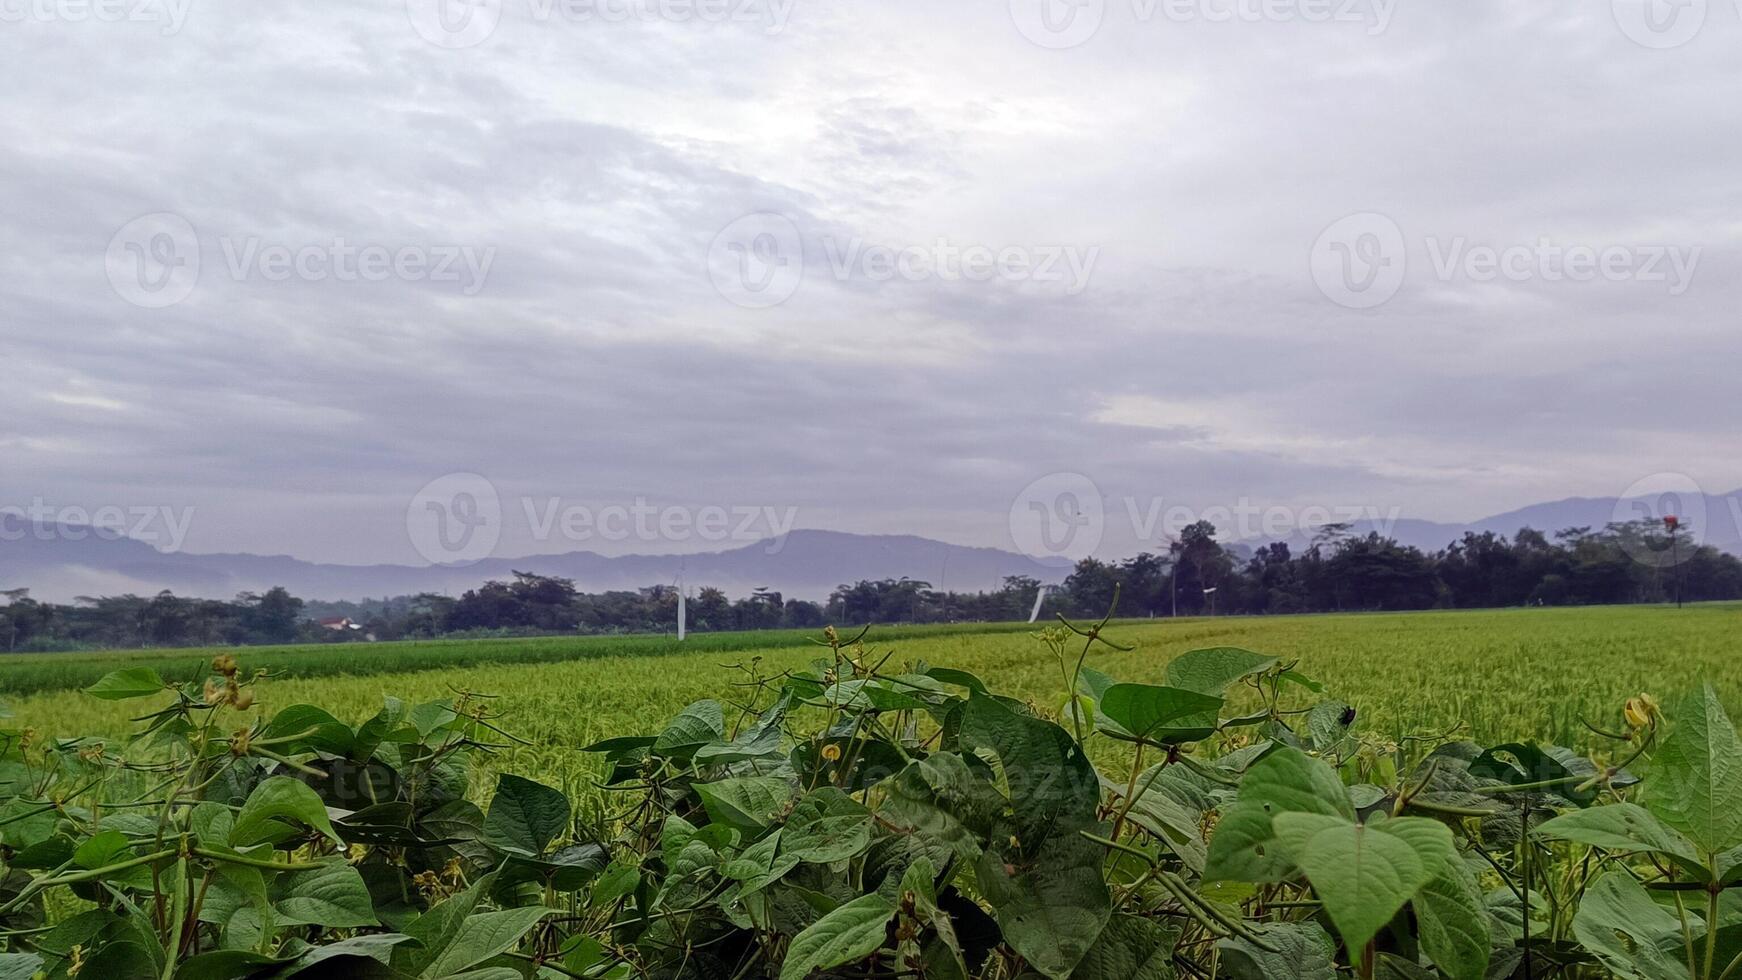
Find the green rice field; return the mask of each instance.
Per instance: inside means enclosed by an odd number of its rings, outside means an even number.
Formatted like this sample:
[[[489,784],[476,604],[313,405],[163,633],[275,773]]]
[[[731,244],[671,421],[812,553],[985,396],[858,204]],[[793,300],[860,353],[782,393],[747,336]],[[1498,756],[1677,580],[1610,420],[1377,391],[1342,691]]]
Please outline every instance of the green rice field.
[[[1392,738],[1457,729],[1483,743],[1525,737],[1580,747],[1594,741],[1580,720],[1613,725],[1623,699],[1645,690],[1668,701],[1702,678],[1712,680],[1732,710],[1742,713],[1742,604],[1709,604],[1682,608],[1646,606],[1132,621],[1110,626],[1107,636],[1134,649],[1124,653],[1098,646],[1087,663],[1122,680],[1160,683],[1168,659],[1196,647],[1235,646],[1298,660],[1300,671],[1326,684],[1328,693],[1357,707],[1365,730]],[[240,650],[245,669],[270,668],[276,675],[260,686],[260,710],[270,713],[292,703],[313,703],[352,723],[371,715],[387,694],[414,701],[448,698],[461,689],[492,694],[504,727],[530,743],[500,750],[493,766],[559,785],[584,786],[598,763],[577,749],[607,735],[654,730],[691,700],[741,697],[742,664],[768,675],[804,665],[823,652],[810,635],[791,633],[693,635],[683,646],[668,637],[553,638]],[[144,702],[98,702],[77,689],[111,669],[146,659],[167,678],[203,676],[212,650],[13,657],[0,662],[14,725],[34,727],[44,735],[125,735]],[[967,669],[1053,715],[1065,698],[1058,663],[1024,624],[873,629],[865,639],[868,655]]]

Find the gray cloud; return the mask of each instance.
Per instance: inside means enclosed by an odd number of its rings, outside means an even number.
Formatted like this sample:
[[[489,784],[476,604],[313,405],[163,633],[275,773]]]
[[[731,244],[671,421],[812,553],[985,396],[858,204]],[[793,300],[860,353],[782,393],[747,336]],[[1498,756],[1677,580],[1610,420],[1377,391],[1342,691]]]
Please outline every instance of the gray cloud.
[[[1110,0],[1102,28],[1080,47],[1045,51],[1015,29],[1008,4],[798,2],[783,25],[540,20],[530,0],[505,0],[503,22],[480,46],[448,51],[418,37],[402,4],[320,3],[280,9],[193,5],[180,29],[34,18],[0,24],[0,50],[14,87],[0,117],[0,502],[194,506],[189,549],[274,552],[333,562],[415,561],[403,519],[420,486],[450,471],[484,473],[510,498],[795,506],[802,526],[928,534],[964,543],[1008,546],[1007,509],[1028,482],[1055,471],[1087,473],[1108,497],[1146,496],[1198,507],[1233,502],[1401,507],[1408,516],[1461,520],[1556,496],[1616,494],[1654,471],[1687,472],[1713,493],[1742,485],[1735,379],[1738,293],[1739,11],[1715,2],[1699,35],[1669,51],[1644,48],[1621,31],[1607,6],[1535,11],[1493,1],[1446,9],[1398,4],[1381,34],[1359,24],[1173,22],[1130,0]],[[1532,245],[1545,238],[1560,246],[1702,249],[1684,294],[1656,282],[1441,277],[1434,259],[1450,247]],[[1394,298],[1370,311],[1334,304],[1309,275],[1315,238],[1340,217],[1371,210],[1400,229],[1408,271]],[[158,310],[128,304],[111,284],[105,251],[130,220],[171,211],[197,228],[201,276],[186,299]],[[325,250],[340,239],[353,248],[489,253],[489,274],[476,284],[394,274],[378,282],[229,268],[245,247]],[[786,301],[761,310],[731,303],[709,276],[722,260],[721,230],[758,211],[790,218],[804,249],[803,277]],[[1088,260],[1080,290],[1033,273],[955,276],[923,264],[973,248]],[[561,550],[508,528],[503,551]],[[922,261],[913,274],[879,268],[880,249]],[[1110,534],[1112,554],[1139,543]]]

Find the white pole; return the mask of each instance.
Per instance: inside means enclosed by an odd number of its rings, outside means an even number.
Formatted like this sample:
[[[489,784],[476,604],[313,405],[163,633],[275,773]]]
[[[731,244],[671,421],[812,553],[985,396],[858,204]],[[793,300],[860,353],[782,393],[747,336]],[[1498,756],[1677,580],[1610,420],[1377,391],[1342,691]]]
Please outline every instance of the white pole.
[[[1049,586],[1042,584],[1037,591],[1037,596],[1029,618],[1028,623],[1032,624],[1036,622]]]
[[[677,641],[684,642],[686,635],[686,594],[681,573],[678,580],[677,629]]]

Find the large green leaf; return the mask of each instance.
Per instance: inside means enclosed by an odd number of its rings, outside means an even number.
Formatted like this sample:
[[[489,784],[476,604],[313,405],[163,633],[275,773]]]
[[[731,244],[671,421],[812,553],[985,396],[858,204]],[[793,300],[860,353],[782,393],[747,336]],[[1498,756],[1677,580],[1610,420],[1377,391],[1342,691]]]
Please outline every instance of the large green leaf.
[[[274,903],[275,919],[285,923],[317,925],[329,928],[352,928],[378,925],[368,890],[358,871],[340,859],[326,863],[320,870],[295,872],[282,876],[287,885]]]
[[[841,681],[827,688],[814,698],[807,699],[812,704],[847,712],[875,712],[909,710],[921,710],[927,707],[925,702],[881,679],[856,678]]]
[[[1708,684],[1686,699],[1673,717],[1675,726],[1654,755],[1646,786],[1645,805],[1665,824],[1683,834],[1704,853],[1715,854],[1742,844],[1742,745],[1713,688]]]
[[[276,843],[296,836],[299,832],[288,821],[300,823],[321,833],[336,843],[342,844],[328,816],[325,805],[315,791],[303,783],[290,777],[276,776],[263,781],[251,793],[237,815],[230,836],[230,844],[235,847],[245,847],[268,842]]]
[[[1579,790],[1578,776],[1552,751],[1531,743],[1507,743],[1487,749],[1469,763],[1468,771],[1471,775],[1517,786],[1547,782],[1554,783],[1538,792],[1561,797],[1582,807],[1595,800],[1596,789]]]
[[[863,959],[884,946],[888,923],[896,908],[882,896],[872,894],[862,896],[835,909],[795,936],[789,946],[779,980],[803,980],[817,970],[827,970]]]
[[[1218,941],[1223,964],[1232,980],[1333,980],[1337,977],[1335,942],[1316,922],[1286,922],[1253,927],[1269,950],[1242,938],[1232,937]]]
[[[634,892],[641,881],[640,869],[635,863],[619,858],[600,874],[594,884],[590,894],[589,903],[594,908],[608,907]]]
[[[1071,980],[1172,980],[1176,976],[1170,961],[1180,932],[1151,919],[1120,912],[1109,919],[1101,934],[1070,975]]]
[[[1099,711],[1118,726],[1118,730],[1107,730],[1107,734],[1167,745],[1203,740],[1215,732],[1218,724],[1218,713],[1223,703],[1220,697],[1181,688],[1122,683],[1113,685],[1104,691],[1097,706]]]
[[[239,948],[250,948],[258,945],[261,932],[272,919],[268,886],[262,871],[254,867],[232,864],[220,864],[215,868],[200,910],[201,920],[218,925],[223,931],[236,933],[228,945]]]
[[[1005,940],[1037,970],[1054,978],[1066,978],[1099,936],[1110,914],[1110,900],[1100,868],[1102,849],[1082,836],[1084,831],[1099,829],[1096,818],[1101,796],[1099,777],[1074,739],[1056,724],[1016,712],[993,698],[973,696],[963,708],[959,739],[964,747],[994,761],[1008,793],[1008,808],[994,818],[975,869],[982,896],[992,905]]]
[[[735,857],[728,860],[721,867],[721,875],[741,882],[735,896],[741,899],[764,888],[788,874],[801,862],[791,854],[780,854],[784,829],[776,828],[772,833],[751,845]]]
[[[1360,825],[1340,816],[1293,812],[1276,815],[1274,825],[1277,839],[1296,866],[1304,872],[1349,950],[1358,952],[1418,891],[1441,873],[1447,862],[1457,860],[1451,832],[1445,825],[1425,818],[1397,818]]]
[[[40,956],[28,953],[0,953],[0,980],[30,980],[44,964]]]
[[[887,783],[888,795],[879,813],[880,818],[916,838],[940,843],[966,860],[976,859],[985,846],[986,837],[1007,804],[991,784],[975,776],[961,757],[953,753],[940,753],[912,762]]]
[[[115,830],[105,830],[83,841],[73,852],[73,861],[78,867],[88,870],[96,870],[136,857],[126,836]],[[110,876],[139,882],[143,873],[143,883],[148,888],[152,879],[148,869],[140,868]]]
[[[272,974],[272,980],[284,980],[314,970],[322,964],[335,959],[369,960],[386,965],[394,948],[410,940],[409,935],[385,933],[358,936],[307,949],[292,962]],[[358,971],[348,970],[342,976],[356,975]]]
[[[306,704],[295,704],[280,710],[261,733],[260,739],[290,739],[275,745],[276,751],[287,754],[315,750],[342,756],[350,752],[354,741],[352,730],[325,710]]]
[[[855,857],[869,847],[873,822],[872,812],[836,787],[824,787],[812,792],[798,802],[785,823],[781,852],[802,862],[827,864]]]
[[[1482,893],[1473,874],[1462,860],[1447,860],[1439,874],[1423,886],[1413,899],[1422,949],[1445,976],[1454,980],[1482,980],[1490,962],[1491,940],[1487,911]]]
[[[1624,870],[1614,870],[1602,876],[1584,892],[1573,921],[1573,933],[1583,947],[1621,980],[1688,980],[1689,975],[1682,952],[1680,921],[1674,913],[1658,904],[1635,878]]]
[[[570,803],[559,790],[510,774],[501,774],[484,823],[484,842],[502,851],[528,856],[540,856],[549,844],[569,828]]]
[[[1697,878],[1706,879],[1711,875],[1693,844],[1681,834],[1667,827],[1644,808],[1632,803],[1619,803],[1570,812],[1554,818],[1535,829],[1537,835],[1548,839],[1569,841],[1619,852],[1646,852],[1664,855]]]
[[[128,940],[107,942],[86,958],[79,975],[86,978],[99,978],[103,980],[156,980],[158,973],[158,964],[143,943]]]
[[[992,907],[1005,940],[1038,971],[1054,979],[1068,977],[1102,933],[1111,913],[1110,900],[1101,869],[1102,848],[1078,834],[1048,837],[1037,849],[1020,852],[994,843],[974,865],[980,890]]]
[[[779,756],[782,751],[782,723],[792,701],[791,692],[783,692],[775,704],[761,714],[755,724],[744,730],[731,742],[719,742],[699,748],[694,754],[694,762],[698,765],[716,765]]]
[[[1278,658],[1265,656],[1239,648],[1222,647],[1188,651],[1167,664],[1165,677],[1168,686],[1220,697],[1229,685],[1240,679],[1268,669],[1278,663]]]
[[[85,689],[85,693],[103,700],[115,701],[132,699],[161,693],[167,686],[155,670],[143,666],[126,668],[109,673]]]
[[[397,741],[416,736],[416,728],[407,723],[408,707],[401,699],[389,696],[384,698],[384,704],[380,711],[356,730],[350,751],[351,758],[357,761],[365,761],[372,757],[384,742]]]
[[[1309,710],[1306,721],[1306,736],[1313,749],[1321,753],[1329,753],[1343,743],[1356,717],[1355,709],[1345,702],[1332,700],[1318,703]]]
[[[423,969],[419,975],[425,978],[440,978],[453,976],[511,949],[541,920],[558,910],[542,907],[527,907],[470,915],[460,922],[452,937]]]
[[[690,758],[697,750],[720,740],[724,734],[724,718],[721,703],[713,700],[704,700],[693,703],[682,710],[657,737],[651,748],[655,754],[682,759]]]
[[[1169,846],[1191,871],[1201,874],[1205,864],[1206,846],[1201,830],[1205,813],[1214,806],[1198,788],[1185,782],[1184,767],[1158,767],[1142,774],[1136,784],[1136,793],[1126,818]],[[1124,800],[1124,786],[1113,786],[1112,791]]]
[[[393,950],[393,967],[403,973],[418,975],[454,941],[462,924],[473,912],[481,898],[494,887],[497,876],[493,873],[481,877],[468,888],[435,905],[403,927],[403,932],[413,941],[409,945]]]
[[[1354,820],[1355,812],[1339,777],[1327,764],[1287,747],[1270,753],[1251,766],[1241,781],[1236,805],[1223,816],[1209,845],[1203,878],[1208,881],[1276,882],[1291,876],[1294,867],[1283,849],[1274,846],[1274,817],[1286,813],[1308,813]]]
[[[701,798],[711,821],[750,834],[758,833],[769,826],[791,801],[794,789],[786,779],[772,776],[745,776],[692,785]]]
[[[926,676],[947,684],[963,687],[976,694],[986,695],[990,693],[983,681],[972,673],[959,669],[944,667],[928,667],[924,672]]]
[[[251,950],[235,949],[224,949],[201,954],[188,958],[178,966],[175,975],[179,980],[231,980],[261,973],[266,966],[287,962],[284,958],[265,955]],[[0,971],[0,980],[5,980],[5,974]]]
[[[1024,847],[1038,844],[1039,839],[1060,830],[1074,835],[1081,827],[1060,827],[1061,821],[1092,820],[1101,796],[1099,777],[1071,735],[1051,722],[1020,714],[993,698],[973,696],[963,708],[959,739],[966,748],[982,755],[990,755],[998,764],[1013,812],[1011,818]]]

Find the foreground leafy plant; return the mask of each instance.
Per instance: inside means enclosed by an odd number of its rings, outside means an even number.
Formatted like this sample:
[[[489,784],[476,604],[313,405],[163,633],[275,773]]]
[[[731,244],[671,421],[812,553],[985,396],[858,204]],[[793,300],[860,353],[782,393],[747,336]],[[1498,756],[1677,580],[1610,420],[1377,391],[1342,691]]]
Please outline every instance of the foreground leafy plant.
[[[1443,732],[1392,744],[1359,732],[1356,712],[1283,660],[1229,647],[1192,651],[1168,664],[1165,685],[1125,683],[1087,665],[1097,645],[1115,654],[1102,622],[1040,632],[1060,671],[1058,720],[962,670],[894,661],[827,630],[826,655],[804,670],[766,677],[745,665],[734,701],[697,701],[659,730],[593,744],[604,774],[588,798],[609,812],[578,815],[568,792],[502,773],[485,809],[466,799],[470,767],[509,737],[479,694],[413,706],[392,699],[356,728],[309,704],[265,714],[235,660],[220,656],[206,676],[174,684],[139,666],[105,676],[88,693],[115,702],[163,698],[124,755],[92,739],[44,742],[31,731],[0,731],[0,936],[0,977],[197,978],[356,976],[440,978],[812,977],[1095,978],[1582,977],[1722,980],[1742,962],[1742,745],[1710,688],[1679,706],[1666,736],[1654,701],[1636,698],[1622,710],[1613,765],[1527,742],[1480,747]]]

